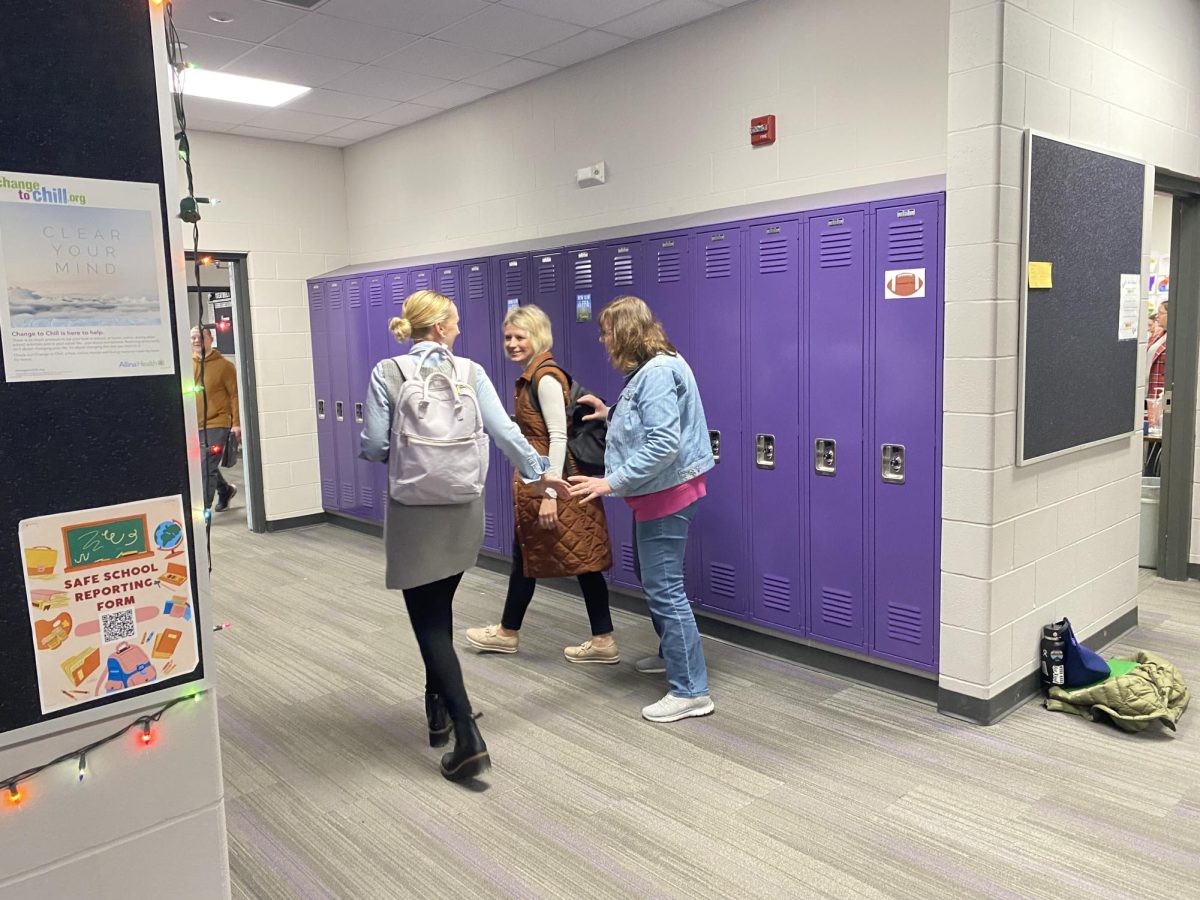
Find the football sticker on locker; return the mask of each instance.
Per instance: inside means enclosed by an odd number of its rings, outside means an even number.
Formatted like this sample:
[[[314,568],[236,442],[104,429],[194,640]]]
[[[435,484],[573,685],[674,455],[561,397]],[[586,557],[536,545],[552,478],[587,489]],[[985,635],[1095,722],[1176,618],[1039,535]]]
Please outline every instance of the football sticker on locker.
[[[519,298],[509,298],[507,301],[507,310],[511,311],[513,309],[517,308],[520,304]]]
[[[902,299],[921,298],[925,297],[925,268],[913,268],[909,269],[886,270],[884,274],[884,299]]]
[[[586,322],[591,320],[592,316],[592,306],[590,293],[585,294],[577,294],[576,303],[576,318],[577,322]]]

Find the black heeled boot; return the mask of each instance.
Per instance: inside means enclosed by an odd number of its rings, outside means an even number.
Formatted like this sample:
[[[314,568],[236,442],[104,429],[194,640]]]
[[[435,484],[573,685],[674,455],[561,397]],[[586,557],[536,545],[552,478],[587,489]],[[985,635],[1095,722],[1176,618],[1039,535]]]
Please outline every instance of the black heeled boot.
[[[490,757],[485,743],[476,724],[474,717],[462,721],[454,720],[455,747],[452,751],[443,755],[441,761],[441,771],[444,777],[455,782],[479,776],[490,767]]]
[[[425,697],[425,707],[429,736],[429,745],[434,748],[446,746],[448,742],[451,726],[445,704],[439,694],[426,692]]]

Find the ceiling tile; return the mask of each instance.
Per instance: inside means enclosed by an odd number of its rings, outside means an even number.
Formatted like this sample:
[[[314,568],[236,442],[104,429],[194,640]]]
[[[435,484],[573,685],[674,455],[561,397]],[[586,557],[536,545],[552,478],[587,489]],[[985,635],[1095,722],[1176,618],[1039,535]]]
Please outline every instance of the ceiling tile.
[[[557,67],[525,59],[515,59],[467,79],[470,83],[498,90],[503,90],[557,71]]]
[[[258,127],[302,133],[314,136],[331,132],[354,121],[347,118],[321,115],[289,109],[271,109],[262,113],[247,123]]]
[[[353,119],[367,118],[392,106],[394,101],[317,88],[291,101],[281,108],[325,115],[340,116]]]
[[[264,46],[259,46],[239,59],[227,65],[222,71],[309,86],[318,86],[356,69],[358,64],[351,62]]]
[[[435,34],[441,40],[514,56],[521,56],[565,39],[582,30],[577,26],[545,18],[496,4]]]
[[[564,67],[601,55],[611,50],[629,43],[629,39],[601,31],[589,30],[546,48],[527,54],[528,58],[553,65]]]
[[[229,133],[252,137],[282,141],[299,142],[306,142],[312,135],[294,132],[271,129],[248,125],[239,125],[232,129]]]
[[[701,0],[660,0],[660,2],[639,12],[605,24],[604,30],[635,39],[639,39],[686,24],[718,11],[719,7]]]
[[[358,93],[373,97],[387,98],[397,101],[408,100],[448,84],[448,80],[371,66],[363,66],[328,83],[327,87],[352,93]]]
[[[721,6],[727,8],[742,4],[749,1],[747,0],[707,0]]]
[[[398,126],[406,125],[434,115],[442,111],[441,109],[429,107],[413,103],[401,103],[384,112],[373,115],[371,120]]]
[[[574,24],[591,27],[628,15],[652,5],[659,0],[500,0],[502,5]]]
[[[259,2],[255,0],[188,0],[172,4],[172,17],[176,28],[245,41],[260,42],[265,40],[306,15],[304,11],[278,4]],[[213,22],[208,18],[209,14],[225,14],[233,17],[233,21],[224,24]]]
[[[215,37],[203,33],[180,30],[179,35],[181,40],[189,46],[182,52],[185,61],[206,69],[217,69],[253,49],[256,45],[252,43]]]
[[[379,66],[454,80],[458,80],[494,67],[512,58],[504,55],[429,38],[425,38],[375,62]]]
[[[368,24],[389,27],[415,34],[426,35],[486,8],[490,5],[482,0],[330,0],[319,10],[324,14]]]
[[[350,123],[332,132],[327,136],[337,138],[347,138],[353,141],[364,140],[395,129],[394,125],[365,121],[359,121]]]
[[[184,96],[184,107],[190,128],[193,118],[235,124],[241,124],[249,121],[264,112],[267,107],[205,98]]]
[[[335,147],[344,147],[356,142],[352,138],[334,137],[330,135],[323,135],[309,139],[306,143]]]
[[[236,127],[234,124],[189,117],[188,124],[188,129],[189,133],[196,131],[213,132],[227,132]]]
[[[418,36],[377,25],[373,26],[319,14],[312,14],[271,38],[268,43],[272,46],[362,63],[367,63],[418,40]]]
[[[447,109],[463,105],[493,93],[492,89],[473,85],[462,82],[457,82],[429,93],[422,95],[418,98],[419,102],[424,105]]]

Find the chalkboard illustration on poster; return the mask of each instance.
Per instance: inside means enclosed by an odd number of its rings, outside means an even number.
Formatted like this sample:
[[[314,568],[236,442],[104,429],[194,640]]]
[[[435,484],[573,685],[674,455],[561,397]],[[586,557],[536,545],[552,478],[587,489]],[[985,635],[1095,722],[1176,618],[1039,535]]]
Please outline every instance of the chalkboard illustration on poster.
[[[19,526],[29,617],[43,714],[70,707],[100,696],[131,690],[149,683],[194,672],[199,662],[198,639],[189,582],[190,554],[185,531],[178,525],[183,519],[182,498],[178,495],[23,520]]]
[[[174,368],[165,270],[161,263],[164,248],[158,185],[0,172],[0,311],[6,380],[14,382],[170,374]]]

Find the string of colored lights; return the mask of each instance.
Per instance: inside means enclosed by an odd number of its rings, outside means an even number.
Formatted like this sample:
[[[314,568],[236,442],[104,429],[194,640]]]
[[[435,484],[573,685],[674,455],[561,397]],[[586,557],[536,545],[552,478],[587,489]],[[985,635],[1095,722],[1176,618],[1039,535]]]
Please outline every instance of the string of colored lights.
[[[151,744],[154,738],[153,727],[168,709],[185,702],[200,702],[204,692],[197,691],[191,694],[177,698],[166,703],[154,713],[140,716],[113,733],[77,749],[61,755],[47,762],[8,777],[0,778],[0,783],[7,792],[8,802],[18,806],[24,798],[20,788],[22,784],[49,768],[77,759],[78,782],[83,782],[87,774],[87,757],[98,749],[120,738],[132,729],[141,728],[140,743],[144,746]]]

